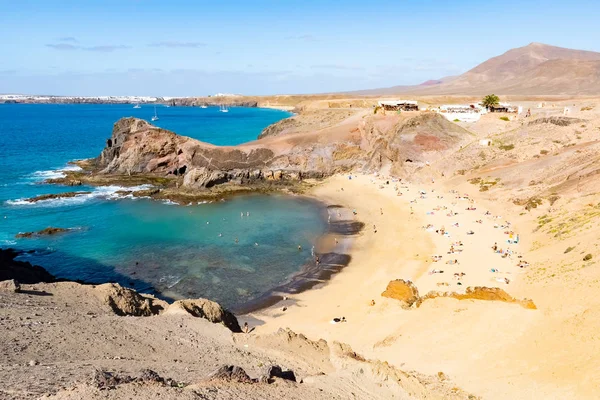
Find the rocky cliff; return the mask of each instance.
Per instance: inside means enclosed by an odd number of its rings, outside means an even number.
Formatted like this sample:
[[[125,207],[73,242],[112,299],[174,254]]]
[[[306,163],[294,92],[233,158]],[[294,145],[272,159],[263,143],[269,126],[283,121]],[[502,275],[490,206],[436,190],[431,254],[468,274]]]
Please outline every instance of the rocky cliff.
[[[112,133],[99,157],[92,161],[92,173],[96,175],[128,176],[143,175],[167,178],[184,188],[201,189],[233,181],[239,184],[247,184],[259,181],[298,181],[308,177],[324,177],[344,167],[342,162],[335,162],[332,156],[335,146],[315,147],[314,143],[289,143],[284,150],[277,144],[257,142],[253,144],[231,147],[220,147],[198,141],[154,126],[143,120],[132,118],[123,118],[116,123]]]
[[[269,133],[259,140],[236,146],[216,146],[176,134],[136,118],[124,118],[115,123],[113,131],[99,157],[86,162],[86,174],[76,173],[56,183],[82,182],[96,184],[126,184],[157,183],[174,193],[206,192],[218,186],[221,192],[230,188],[250,190],[267,186],[271,188],[288,187],[309,178],[322,178],[333,174],[354,171],[377,171],[388,169],[402,177],[455,150],[463,143],[472,139],[466,130],[434,113],[385,116],[371,114],[366,111],[342,111],[333,113],[326,110],[319,113],[303,113],[274,125],[264,131]],[[159,197],[166,197],[164,190]]]

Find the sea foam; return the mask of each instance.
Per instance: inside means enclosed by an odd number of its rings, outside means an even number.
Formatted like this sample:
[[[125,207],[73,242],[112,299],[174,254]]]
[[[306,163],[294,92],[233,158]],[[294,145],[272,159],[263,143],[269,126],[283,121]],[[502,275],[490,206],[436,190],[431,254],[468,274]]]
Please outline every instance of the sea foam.
[[[134,198],[131,194],[124,195],[116,192],[123,191],[133,191],[131,192],[150,189],[153,185],[142,185],[131,187],[124,187],[115,185],[96,187],[91,193],[82,192],[73,197],[42,200],[35,202],[30,202],[23,198],[12,200],[7,200],[5,204],[12,206],[46,207],[58,207],[75,205],[79,205],[95,199],[117,200],[127,198]]]

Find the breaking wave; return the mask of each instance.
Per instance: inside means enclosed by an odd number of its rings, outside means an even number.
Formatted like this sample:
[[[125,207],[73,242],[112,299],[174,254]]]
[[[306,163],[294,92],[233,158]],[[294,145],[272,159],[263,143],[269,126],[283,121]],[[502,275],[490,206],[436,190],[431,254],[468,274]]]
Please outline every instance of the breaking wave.
[[[29,176],[30,180],[37,182],[41,182],[50,179],[64,178],[66,176],[65,172],[72,171],[78,171],[82,170],[80,166],[70,164],[62,168],[51,170],[35,171]]]
[[[72,197],[64,198],[56,198],[34,202],[30,202],[23,198],[19,199],[5,201],[7,205],[16,206],[43,207],[58,207],[83,204],[91,200],[98,199],[114,200],[128,198],[133,198],[132,194],[125,195],[117,192],[124,191],[134,191],[146,190],[152,188],[152,185],[143,185],[132,187],[125,187],[114,185],[97,187],[90,193],[83,192]]]

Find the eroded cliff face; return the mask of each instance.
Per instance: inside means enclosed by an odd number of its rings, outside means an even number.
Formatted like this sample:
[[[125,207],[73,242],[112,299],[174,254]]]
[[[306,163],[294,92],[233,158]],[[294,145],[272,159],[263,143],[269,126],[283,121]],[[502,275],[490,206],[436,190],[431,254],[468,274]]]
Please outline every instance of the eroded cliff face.
[[[155,176],[176,178],[183,177],[181,183],[183,187],[194,188],[207,188],[234,180],[240,183],[247,183],[259,180],[301,180],[308,177],[322,177],[346,168],[345,163],[334,158],[335,145],[317,147],[312,142],[293,144],[283,151],[277,144],[257,144],[250,146],[220,147],[198,141],[154,126],[145,121],[133,118],[124,118],[115,123],[112,135],[106,142],[106,146],[98,158],[94,160],[94,173],[101,175],[122,175],[149,174]]]
[[[179,187],[193,189],[204,189],[231,182],[244,185],[266,181],[298,181],[308,178],[321,178],[337,173],[357,171],[390,171],[399,176],[407,175],[424,166],[426,162],[435,160],[457,149],[462,143],[471,139],[468,132],[437,114],[430,113],[415,115],[385,117],[369,114],[348,114],[344,111],[345,120],[337,113],[332,114],[333,121],[322,129],[316,129],[316,125],[322,126],[323,122],[312,114],[295,116],[293,131],[276,135],[238,146],[222,147],[209,144],[156,127],[145,121],[133,118],[120,119],[114,126],[113,132],[100,156],[94,160],[93,174],[107,176],[138,176],[143,175],[171,179]],[[281,125],[275,124],[273,130]]]

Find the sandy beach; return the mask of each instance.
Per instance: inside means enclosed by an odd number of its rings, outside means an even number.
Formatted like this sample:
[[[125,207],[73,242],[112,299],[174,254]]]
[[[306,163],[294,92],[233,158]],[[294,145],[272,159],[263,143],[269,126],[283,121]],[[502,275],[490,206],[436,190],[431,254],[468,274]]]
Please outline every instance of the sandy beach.
[[[526,346],[533,341],[528,333],[540,320],[542,312],[503,302],[439,298],[425,301],[418,309],[404,310],[399,301],[380,296],[390,281],[396,279],[412,280],[422,296],[431,291],[451,291],[463,293],[467,287],[477,286],[498,287],[519,299],[528,293],[520,281],[527,268],[519,268],[518,263],[526,261],[527,236],[519,234],[519,225],[506,226],[512,216],[500,213],[503,205],[483,202],[462,192],[452,194],[450,188],[434,184],[413,185],[367,175],[337,176],[329,179],[314,190],[313,195],[331,204],[339,204],[357,211],[356,219],[365,222],[365,229],[352,243],[350,264],[329,281],[314,289],[295,295],[268,309],[249,315],[245,319],[256,325],[256,334],[270,333],[284,326],[304,333],[309,337],[349,343],[353,348],[369,357],[387,361],[398,367],[429,374],[442,372],[462,388],[492,399],[553,397],[559,393],[567,398],[577,393],[564,385],[560,385],[532,366],[539,354]],[[511,250],[506,257],[492,249],[496,242],[498,251]],[[332,323],[332,318],[346,318],[346,323]],[[514,241],[519,236],[519,244],[506,243],[512,235]],[[432,255],[441,255],[441,260],[433,262]],[[455,253],[448,254],[453,243]],[[447,235],[439,234],[444,227]],[[457,259],[458,264],[446,263]],[[429,273],[434,270],[444,273]]]

